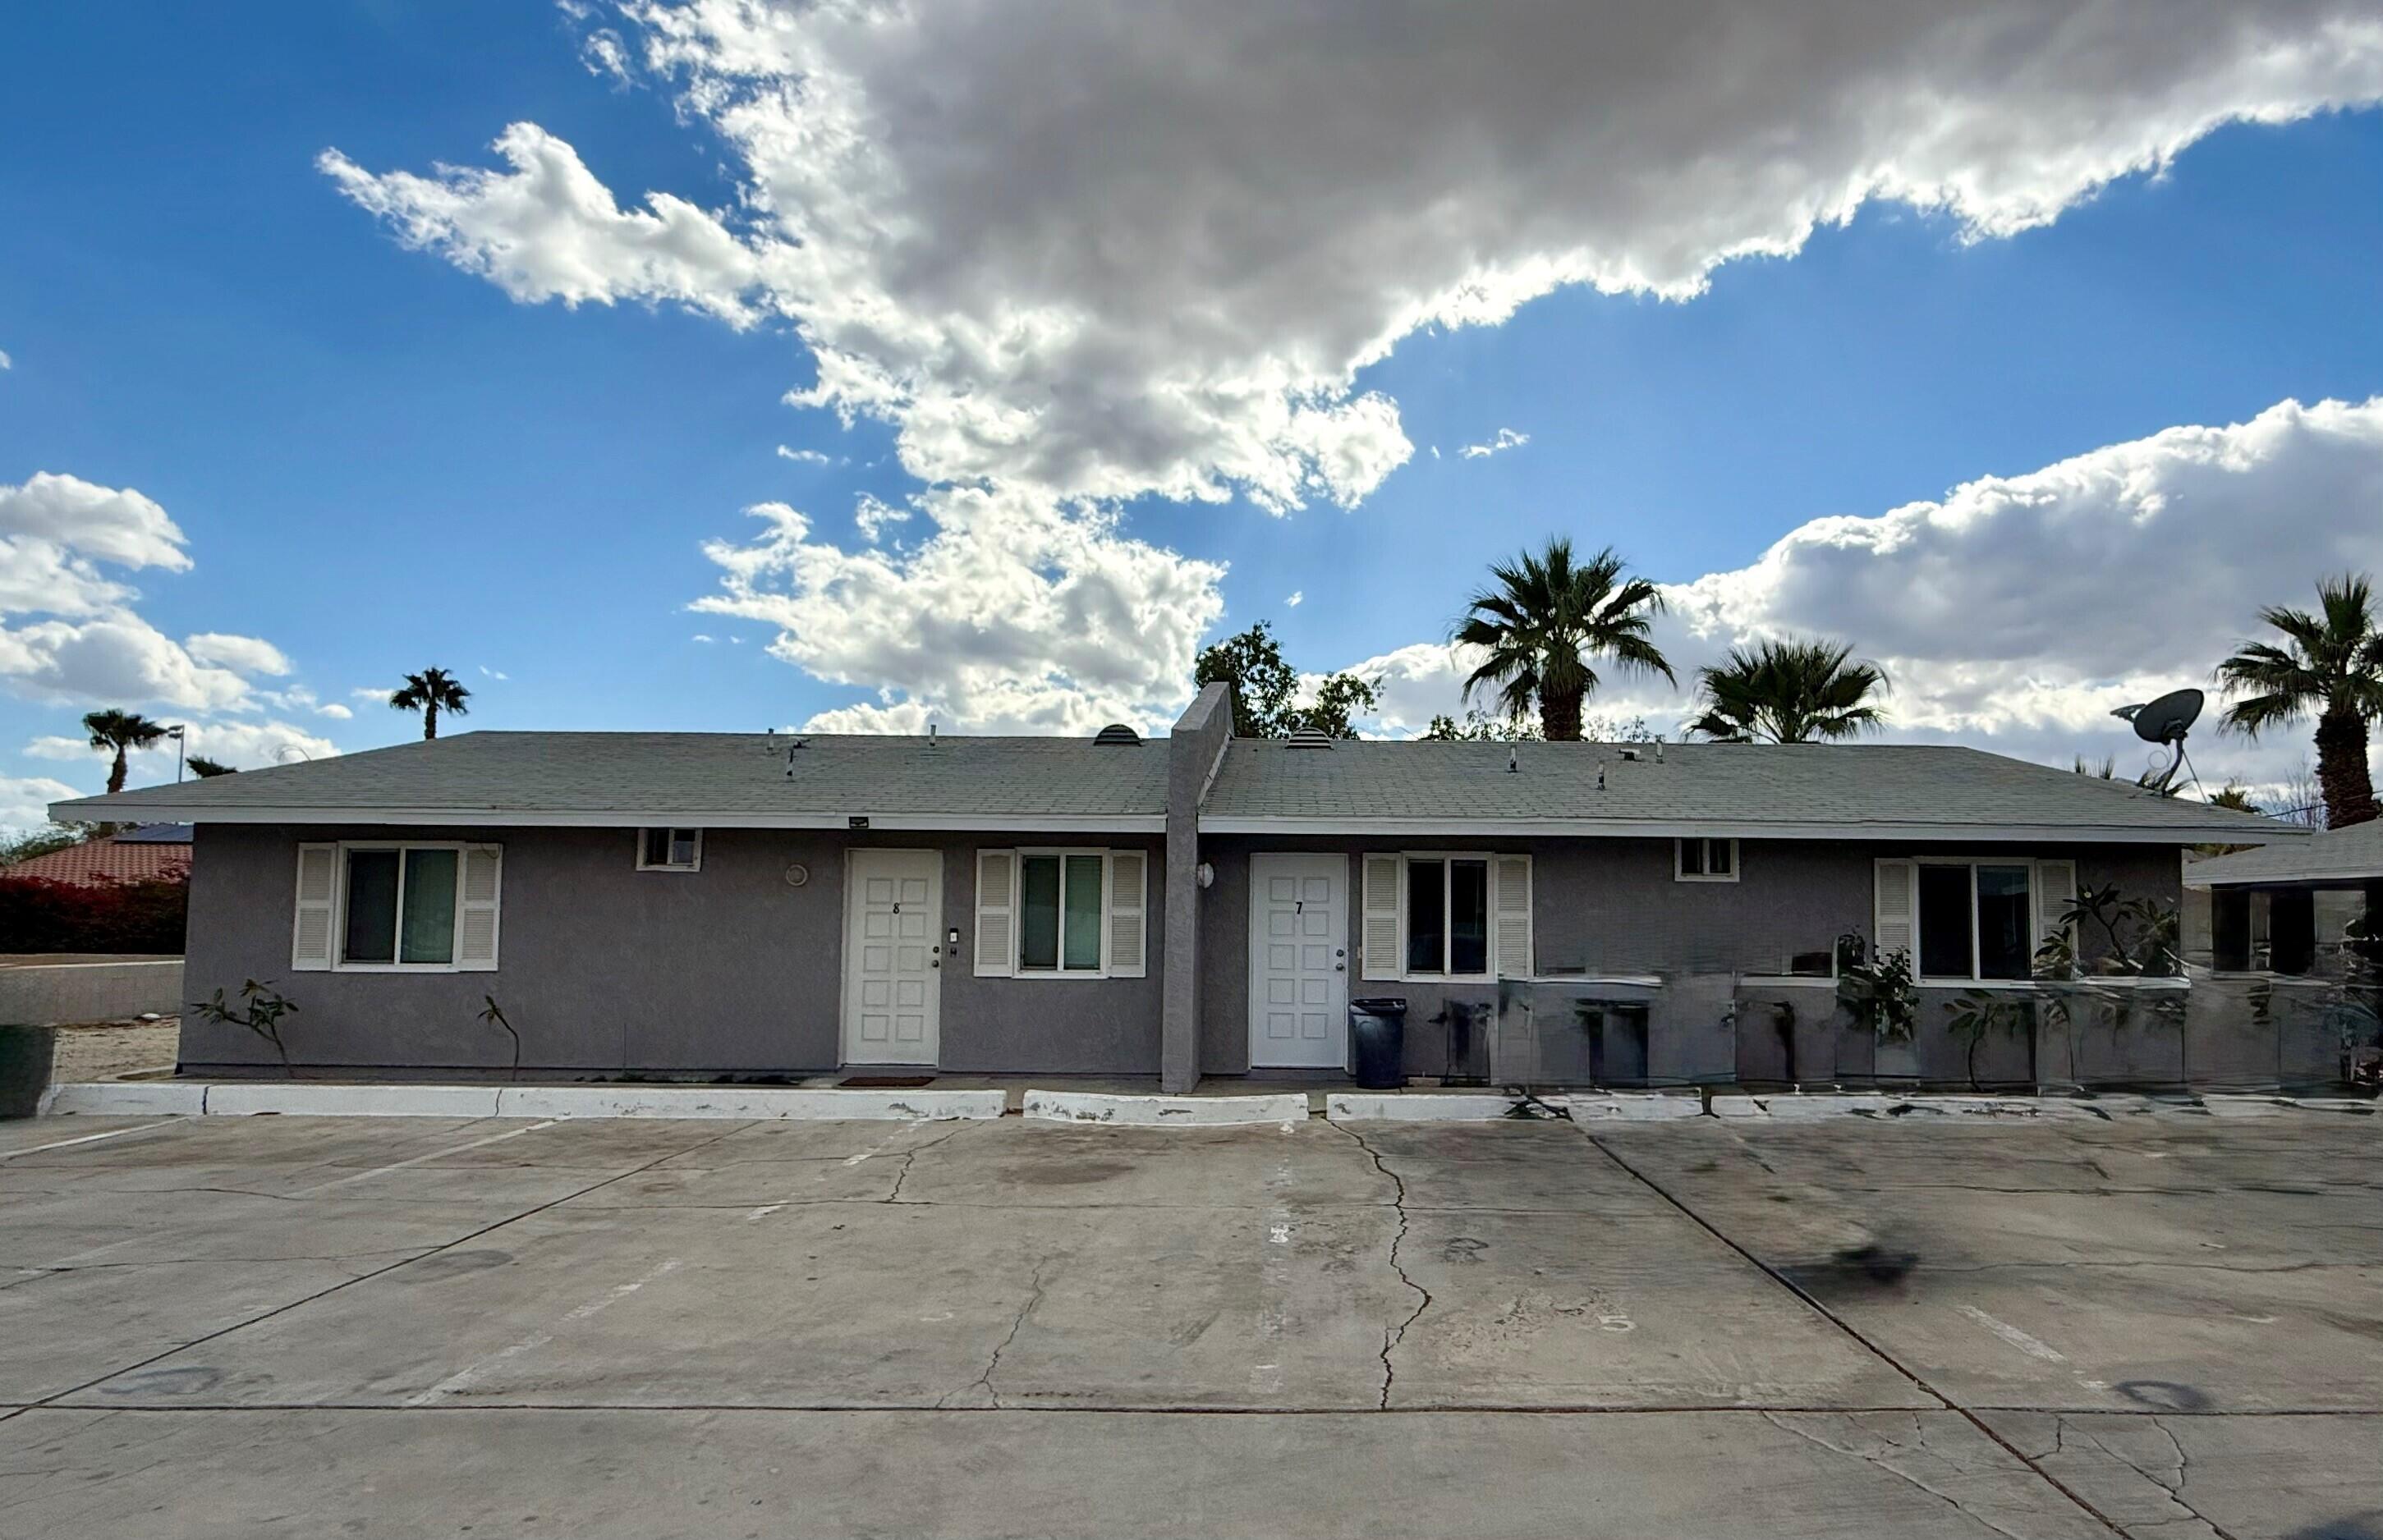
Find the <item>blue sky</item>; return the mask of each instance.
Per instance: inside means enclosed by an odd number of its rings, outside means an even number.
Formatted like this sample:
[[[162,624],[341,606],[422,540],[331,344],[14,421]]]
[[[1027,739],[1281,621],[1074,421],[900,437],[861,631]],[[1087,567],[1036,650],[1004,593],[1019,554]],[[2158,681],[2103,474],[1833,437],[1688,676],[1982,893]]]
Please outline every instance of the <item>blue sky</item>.
[[[1205,385],[1287,372],[1293,403],[1393,402],[1403,454],[1359,435],[1360,469],[1287,509],[1231,444],[1238,404],[1195,424],[1176,461],[1215,479],[1221,500],[1184,499],[1179,477],[1141,452],[1158,427],[1054,408],[1032,433],[1092,445],[1064,468],[982,461],[965,435],[936,442],[929,398],[1042,400],[1087,377],[1037,378],[1034,357],[959,378],[940,351],[881,358],[810,274],[722,286],[611,262],[606,224],[564,253],[515,257],[558,222],[495,231],[470,208],[412,246],[358,185],[419,215],[441,165],[505,170],[490,144],[510,123],[536,124],[633,213],[649,191],[675,195],[773,261],[756,188],[822,198],[846,170],[787,165],[689,101],[718,56],[656,62],[654,27],[585,7],[327,4],[154,9],[138,27],[80,6],[19,12],[4,26],[19,69],[0,104],[0,489],[45,472],[152,499],[183,533],[189,569],[92,567],[163,640],[224,633],[267,641],[290,664],[198,697],[130,698],[130,674],[0,666],[0,778],[90,789],[105,768],[46,744],[99,704],[194,721],[236,760],[400,741],[408,720],[353,696],[435,662],[475,689],[469,727],[758,729],[863,706],[829,726],[1068,727],[1114,713],[1163,721],[1194,641],[1269,617],[1303,668],[1399,659],[1386,732],[1416,727],[1453,677],[1428,659],[1487,561],[1552,532],[1620,548],[1639,570],[1682,588],[1682,658],[1766,628],[1824,629],[1909,666],[1906,730],[2049,757],[2122,746],[2097,706],[2138,682],[2198,679],[2261,602],[2298,598],[2316,572],[2383,547],[2364,418],[2274,428],[2221,524],[2266,548],[2257,571],[2230,575],[2210,532],[2150,529],[2088,487],[2066,518],[2113,520],[2212,584],[2184,632],[2155,604],[2112,598],[2104,627],[2079,625],[2096,582],[2119,594],[2138,557],[2120,542],[1971,650],[1896,643],[1915,617],[1866,607],[1858,577],[1817,611],[1721,582],[1816,518],[1862,518],[2193,425],[2247,425],[2281,403],[2364,402],[2383,389],[2383,117],[2332,73],[2268,121],[2162,128],[2180,97],[2250,115],[2194,71],[2071,89],[2120,105],[2094,127],[2109,170],[2035,172],[2069,146],[1996,146],[1935,170],[1938,207],[1871,193],[1845,225],[1732,227],[1674,182],[1635,220],[1541,231],[1503,200],[1406,270],[1395,223],[1336,270],[1295,259],[1414,209],[1414,174],[1448,179],[1444,232],[1486,179],[1541,192],[1531,155],[1391,177],[1361,152],[1299,152],[1283,188],[1230,175],[1180,196],[1207,230],[1326,187],[1350,203],[1329,225],[1247,220],[1281,248],[1189,266],[1154,298],[1126,292],[1145,261],[1100,248],[1141,222],[1103,179],[1179,174],[1122,118],[1105,163],[1073,180],[1024,123],[1006,152],[889,128],[882,153],[913,173],[856,224],[907,232],[900,263],[855,240],[847,272],[883,280],[927,329],[1063,302],[1115,332],[1093,393],[1126,418],[1184,371]],[[963,602],[919,574],[922,546],[960,521],[926,503],[872,544],[855,509],[982,483],[1043,509],[1059,533],[949,552],[968,573],[1106,572],[1100,602],[1127,617],[1092,650],[1135,656],[1117,673],[1035,652],[1038,626],[951,636],[895,658],[869,637]],[[704,541],[751,542],[765,502],[801,513],[800,549],[886,562],[840,637],[836,588],[778,610],[769,594],[804,581],[783,561],[739,595],[738,614],[688,612],[724,575]],[[1469,326],[1393,314],[1388,296],[1550,255],[1642,269],[1642,285],[1501,280],[1512,314]],[[801,329],[911,392],[879,417],[783,401],[816,376]],[[976,155],[972,177],[1031,189],[1008,211],[928,201],[926,168]],[[997,93],[997,68],[955,38],[915,40],[955,104]],[[1756,126],[1704,130],[1769,178]],[[1990,79],[1962,83],[2016,115],[2042,107]],[[1114,62],[1080,37],[1054,37],[1088,74]],[[1945,633],[1964,630],[1958,586],[1931,595]],[[1662,696],[1615,691],[1615,710],[1677,711]],[[740,327],[720,318],[739,290],[764,315]],[[813,256],[837,255],[823,220],[800,233]],[[590,50],[607,36],[634,62],[615,72]],[[1974,599],[1997,618],[2016,603],[2006,584]],[[330,148],[358,169],[347,184],[316,165]],[[1266,463],[1315,467],[1272,437]],[[1720,261],[1749,239],[1789,250]],[[2178,143],[2157,174],[2125,167]],[[1527,441],[1473,459],[1502,429]]]

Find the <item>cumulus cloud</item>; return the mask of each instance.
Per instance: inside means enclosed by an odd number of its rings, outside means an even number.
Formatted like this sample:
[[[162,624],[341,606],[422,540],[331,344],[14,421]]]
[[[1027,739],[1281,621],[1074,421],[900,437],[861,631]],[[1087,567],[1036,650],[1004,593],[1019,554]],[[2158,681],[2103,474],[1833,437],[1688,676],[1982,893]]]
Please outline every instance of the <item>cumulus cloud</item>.
[[[0,351],[0,371],[6,371],[13,368],[13,362],[9,355],[4,351]]]
[[[48,822],[47,807],[50,803],[84,795],[77,789],[55,779],[43,777],[0,777],[0,834],[19,834],[41,828]]]
[[[328,719],[342,721],[352,720],[353,713],[347,706],[338,703],[321,703],[311,708],[316,714]]]
[[[797,450],[783,444],[776,447],[777,457],[798,463],[824,466],[836,463],[836,460],[824,452],[809,449]]]
[[[1303,590],[1296,590],[1287,597],[1284,602],[1287,608],[1296,608],[1303,602],[1304,595]]]
[[[2361,403],[2283,401],[2242,424],[2178,427],[2010,477],[1987,477],[1878,515],[1818,518],[1788,533],[1749,566],[1664,587],[1669,607],[1656,637],[1684,678],[1735,644],[1769,635],[1820,634],[1845,638],[1889,670],[1895,738],[1965,742],[2056,763],[2116,752],[2131,773],[2152,752],[2107,712],[2183,684],[2202,685],[2236,642],[2257,634],[2262,604],[2312,605],[2316,574],[2383,565],[2383,397]],[[1410,732],[1457,708],[1458,684],[1475,660],[1442,644],[1425,641],[1352,666],[1385,677],[1384,729]],[[2256,746],[2217,733],[2214,703],[2193,742],[2204,772],[2279,781],[2307,753],[2306,733],[2285,732]],[[1618,678],[1590,708],[1672,730],[1689,714],[1685,694]]]
[[[188,724],[184,751],[244,769],[336,756],[340,750],[330,740],[287,722],[231,720],[198,721]],[[29,741],[23,752],[34,758],[104,766],[106,758],[80,737],[44,734]],[[170,779],[178,750],[171,739],[130,750],[127,759],[138,769],[130,784],[144,784]]]
[[[1021,732],[1080,733],[1117,720],[1155,724],[1183,696],[1199,638],[1221,612],[1217,568],[1168,554],[1085,518],[1063,516],[1035,500],[982,489],[947,488],[921,495],[916,501],[935,529],[913,549],[849,551],[813,537],[809,520],[784,503],[764,503],[748,511],[765,528],[749,542],[708,542],[704,553],[722,569],[721,592],[696,601],[695,610],[765,622],[778,629],[771,652],[824,680],[877,690],[877,705],[835,720],[923,723],[930,712],[947,724]]]
[[[1530,436],[1513,429],[1501,427],[1487,441],[1466,445],[1460,451],[1463,459],[1486,458],[1507,450],[1522,447],[1530,441]]]
[[[203,663],[216,665],[245,673],[286,676],[291,671],[291,663],[278,648],[262,639],[234,634],[209,633],[185,637],[184,647],[192,658]]]
[[[1504,0],[1404,13],[1395,27],[1353,0],[1295,6],[1153,0],[1124,28],[1105,0],[891,7],[870,0],[622,0],[625,49],[729,154],[735,198],[722,212],[661,191],[626,208],[570,144],[528,122],[503,130],[494,167],[371,171],[329,150],[322,169],[400,236],[527,302],[679,303],[743,327],[774,317],[800,336],[814,371],[789,401],[894,424],[901,464],[926,486],[990,500],[937,523],[942,548],[1082,564],[983,575],[986,589],[1087,586],[1155,602],[1215,569],[1121,537],[1108,511],[1139,498],[1249,499],[1271,511],[1361,502],[1414,452],[1392,400],[1358,388],[1358,372],[1422,327],[1495,324],[1560,286],[1687,299],[1729,259],[1796,253],[1817,228],[1879,199],[1942,214],[1971,240],[2040,226],[2118,176],[2157,168],[2220,124],[2286,120],[2383,96],[2383,27],[2364,0],[1825,0],[1792,6],[1733,0],[1621,11],[1553,0]],[[1008,712],[1029,703],[914,667],[870,676],[875,639],[831,634],[861,624],[810,606],[777,648],[875,690],[932,689],[943,706]],[[888,613],[926,614],[946,581],[937,561],[837,552],[804,532],[797,566],[863,570]],[[1064,638],[1021,660],[1042,690],[1073,677]],[[1073,714],[1038,696],[1032,721]],[[988,657],[1017,668],[997,626]]]

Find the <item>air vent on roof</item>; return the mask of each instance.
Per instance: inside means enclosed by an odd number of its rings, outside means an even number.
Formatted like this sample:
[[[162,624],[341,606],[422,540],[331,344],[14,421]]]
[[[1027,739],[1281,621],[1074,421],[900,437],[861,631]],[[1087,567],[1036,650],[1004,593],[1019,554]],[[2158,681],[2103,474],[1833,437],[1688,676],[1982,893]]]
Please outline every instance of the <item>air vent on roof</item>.
[[[1314,728],[1302,728],[1292,733],[1287,741],[1287,746],[1301,749],[1332,749],[1335,742],[1333,737],[1321,730]]]
[[[1122,723],[1112,723],[1105,726],[1097,733],[1093,741],[1097,745],[1138,745],[1142,741],[1140,735],[1131,726]]]

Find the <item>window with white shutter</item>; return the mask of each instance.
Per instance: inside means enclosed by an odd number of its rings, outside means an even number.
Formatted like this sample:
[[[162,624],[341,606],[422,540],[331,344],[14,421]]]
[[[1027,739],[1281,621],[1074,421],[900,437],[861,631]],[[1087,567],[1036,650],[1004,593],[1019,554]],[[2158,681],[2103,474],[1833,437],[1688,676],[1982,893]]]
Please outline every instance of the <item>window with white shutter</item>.
[[[1363,914],[1361,949],[1361,978],[1371,980],[1396,980],[1401,977],[1401,896],[1403,862],[1395,854],[1367,854],[1363,860]]]
[[[1527,856],[1500,855],[1494,859],[1493,903],[1493,927],[1496,977],[1525,979],[1534,976],[1532,909],[1532,858]]]
[[[1119,850],[1109,853],[1108,896],[1108,949],[1107,972],[1112,977],[1139,978],[1146,975],[1146,893],[1147,857],[1143,852]]]
[[[1005,850],[979,850],[977,863],[974,975],[981,977],[1009,977],[1014,971],[1016,940],[1015,913],[1016,852]]]
[[[456,968],[466,971],[495,971],[498,966],[502,846],[492,844],[466,845],[462,854],[461,894],[454,953]]]
[[[1907,859],[1879,859],[1874,864],[1874,907],[1873,956],[1881,959],[1898,952],[1912,954],[1916,938],[1917,879],[1916,863]]]
[[[297,853],[291,967],[296,971],[322,971],[332,967],[339,868],[339,846],[335,844],[301,844]]]
[[[2035,907],[2033,945],[2039,947],[2056,933],[2067,934],[2061,918],[2076,897],[2077,869],[2074,860],[2042,860],[2035,863],[2034,902]]]

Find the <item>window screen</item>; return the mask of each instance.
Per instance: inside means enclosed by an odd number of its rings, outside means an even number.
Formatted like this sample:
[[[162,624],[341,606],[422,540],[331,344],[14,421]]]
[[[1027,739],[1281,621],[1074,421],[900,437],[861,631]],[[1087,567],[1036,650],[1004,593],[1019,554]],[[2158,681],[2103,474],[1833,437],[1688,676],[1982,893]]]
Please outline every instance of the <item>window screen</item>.
[[[395,960],[397,917],[401,853],[392,849],[348,851],[345,929],[342,959],[353,963],[389,963]]]

